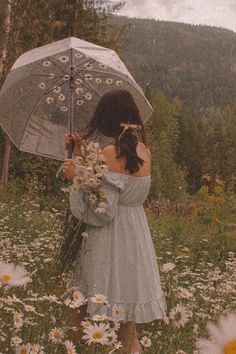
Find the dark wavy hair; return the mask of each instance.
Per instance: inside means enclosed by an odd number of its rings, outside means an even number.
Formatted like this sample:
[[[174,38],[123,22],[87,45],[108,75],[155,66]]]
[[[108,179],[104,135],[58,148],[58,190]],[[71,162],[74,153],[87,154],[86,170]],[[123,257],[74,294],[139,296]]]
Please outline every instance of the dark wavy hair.
[[[143,165],[144,160],[139,157],[136,152],[136,149],[138,142],[139,133],[141,132],[141,137],[144,144],[146,145],[145,132],[143,123],[137,106],[131,94],[126,90],[110,90],[102,96],[96,108],[92,118],[86,127],[80,132],[82,139],[86,139],[95,134],[95,139],[99,132],[108,137],[115,137],[115,146],[117,154],[116,158],[118,159],[124,157],[126,158],[125,170],[129,170],[130,174],[137,172],[139,169],[139,165]],[[131,128],[126,129],[118,140],[119,135],[123,132],[123,127],[119,124],[123,122],[124,123],[141,125],[141,130],[136,132]],[[82,134],[85,128],[86,133]]]

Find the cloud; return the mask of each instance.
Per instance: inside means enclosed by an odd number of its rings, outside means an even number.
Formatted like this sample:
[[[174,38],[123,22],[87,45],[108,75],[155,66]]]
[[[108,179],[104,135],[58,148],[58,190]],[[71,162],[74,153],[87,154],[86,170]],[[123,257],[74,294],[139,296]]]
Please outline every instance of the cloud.
[[[173,21],[197,24],[203,24],[227,28],[236,31],[236,4],[231,0],[159,0],[127,0],[125,7],[121,10],[121,14],[133,17],[152,18],[169,21]]]

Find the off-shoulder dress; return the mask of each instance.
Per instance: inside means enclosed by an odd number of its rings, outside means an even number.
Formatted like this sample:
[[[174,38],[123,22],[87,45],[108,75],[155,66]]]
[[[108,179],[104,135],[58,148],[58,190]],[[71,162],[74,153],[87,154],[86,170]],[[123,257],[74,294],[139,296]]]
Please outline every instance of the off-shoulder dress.
[[[77,256],[73,273],[67,287],[77,286],[88,301],[87,313],[92,314],[98,314],[113,317],[116,310],[120,313],[120,322],[133,321],[137,323],[146,323],[162,318],[166,315],[167,307],[165,297],[162,289],[155,250],[143,204],[148,196],[151,182],[151,175],[139,177],[107,170],[103,174],[102,189],[106,195],[104,212],[97,214],[94,207],[87,204],[87,192],[81,189],[75,192],[70,192],[70,206],[72,214],[80,220],[86,216],[86,231],[89,236],[83,239],[81,248]],[[102,294],[108,297],[109,304],[100,304],[92,302],[90,298],[96,294]]]

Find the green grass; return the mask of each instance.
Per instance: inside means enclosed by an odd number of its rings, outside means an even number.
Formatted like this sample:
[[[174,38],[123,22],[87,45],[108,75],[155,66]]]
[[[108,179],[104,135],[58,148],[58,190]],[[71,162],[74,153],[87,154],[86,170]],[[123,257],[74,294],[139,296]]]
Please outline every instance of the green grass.
[[[203,200],[190,216],[173,216],[163,215],[157,216],[151,209],[145,208],[156,252],[162,284],[166,297],[168,309],[167,316],[175,306],[180,303],[192,314],[186,324],[179,329],[171,319],[169,325],[160,319],[147,324],[137,324],[139,336],[148,335],[152,342],[151,347],[143,349],[146,354],[175,354],[179,349],[189,354],[197,353],[195,345],[196,338],[207,335],[206,324],[209,320],[215,321],[220,315],[234,310],[236,303],[236,277],[235,273],[236,255],[236,227],[235,222],[236,198],[230,197],[214,197]],[[66,330],[66,339],[71,339],[71,310],[62,302],[68,297],[64,293],[70,273],[57,278],[54,274],[55,249],[60,239],[59,228],[59,221],[62,217],[66,202],[66,196],[63,203],[60,199],[51,200],[49,206],[46,200],[33,194],[30,199],[25,195],[22,200],[19,195],[9,190],[1,193],[0,212],[1,260],[25,266],[28,271],[32,276],[33,281],[24,288],[0,289],[0,353],[15,353],[14,347],[11,342],[14,335],[22,338],[23,342],[39,343],[43,345],[47,354],[57,353],[67,353],[62,345],[56,345],[48,340],[48,334],[53,327],[60,327]],[[23,312],[25,321],[24,325],[18,331],[14,328],[13,317],[14,311]],[[178,297],[180,287],[188,290],[193,295],[188,299]],[[162,272],[162,265],[170,262],[175,263],[175,268],[168,273]],[[80,343],[76,347],[79,353],[86,353],[88,346]],[[26,311],[24,304],[35,306],[36,313]],[[101,349],[97,348],[96,353],[109,353],[108,349]],[[15,297],[21,301],[9,301],[8,296]],[[55,295],[55,299],[43,296]]]

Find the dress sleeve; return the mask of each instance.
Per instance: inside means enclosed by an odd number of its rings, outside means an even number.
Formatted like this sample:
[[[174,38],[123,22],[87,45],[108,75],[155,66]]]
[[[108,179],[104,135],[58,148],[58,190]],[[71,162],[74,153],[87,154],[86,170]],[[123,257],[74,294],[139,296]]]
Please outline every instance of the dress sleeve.
[[[94,205],[88,202],[88,192],[87,192],[80,188],[75,191],[71,191],[69,196],[70,208],[73,215],[80,220],[83,220],[87,225],[96,226],[104,226],[112,221],[116,213],[118,205],[120,195],[120,191],[124,189],[125,185],[123,179],[122,181],[122,176],[110,173],[112,171],[106,171],[103,176],[103,181],[100,188],[105,194],[105,198],[103,199],[104,207],[102,212],[96,212],[97,206]]]

